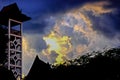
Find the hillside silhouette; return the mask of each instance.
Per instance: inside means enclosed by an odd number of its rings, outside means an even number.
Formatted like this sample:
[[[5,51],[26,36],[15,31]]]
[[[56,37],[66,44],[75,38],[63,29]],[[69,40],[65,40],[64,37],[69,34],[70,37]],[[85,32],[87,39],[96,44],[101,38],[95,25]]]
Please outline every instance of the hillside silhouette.
[[[39,56],[36,56],[35,60],[32,67],[31,67],[30,71],[26,77],[25,80],[38,80],[42,79],[47,80],[89,80],[87,79],[92,80],[120,80],[120,48],[111,48],[113,49],[106,50],[102,52],[99,51],[90,53],[79,57],[79,58],[65,62],[64,64],[57,66],[52,67],[54,68],[49,67],[52,65],[48,64],[47,64],[42,61],[37,57]]]

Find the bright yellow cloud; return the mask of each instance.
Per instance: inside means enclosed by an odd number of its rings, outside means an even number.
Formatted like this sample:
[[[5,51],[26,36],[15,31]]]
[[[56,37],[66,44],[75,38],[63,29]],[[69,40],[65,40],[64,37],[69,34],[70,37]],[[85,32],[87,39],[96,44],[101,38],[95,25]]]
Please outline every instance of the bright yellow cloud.
[[[33,57],[33,54],[36,54],[36,50],[30,47],[30,44],[28,40],[26,39],[28,38],[23,37],[22,44],[23,48],[22,46],[23,50],[23,52],[25,55],[29,55],[27,56]]]
[[[52,32],[48,35],[43,37],[43,39],[46,43],[47,47],[48,45],[47,49],[42,51],[42,53],[46,55],[50,55],[53,50],[58,56],[56,58],[56,63],[53,64],[62,64],[64,61],[64,59],[62,58],[66,57],[66,56],[70,51],[72,48],[71,43],[70,42],[71,38],[67,36],[61,36],[54,32],[54,31],[50,31]]]

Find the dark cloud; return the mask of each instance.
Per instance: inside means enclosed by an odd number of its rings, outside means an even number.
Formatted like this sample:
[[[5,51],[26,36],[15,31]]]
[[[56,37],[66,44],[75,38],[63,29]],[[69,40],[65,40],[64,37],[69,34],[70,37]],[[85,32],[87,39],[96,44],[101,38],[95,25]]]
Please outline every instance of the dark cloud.
[[[59,13],[63,13],[70,10],[75,8],[78,7],[79,7],[88,2],[89,2],[93,3],[91,2],[100,1],[98,0],[83,0],[85,1],[79,0],[51,0],[53,1],[47,0],[42,0],[35,2],[34,2],[31,0],[31,3],[30,1],[31,6],[27,7],[26,6],[27,11],[32,13],[32,15],[31,15],[33,19],[41,18],[41,22],[36,24],[37,23],[32,23],[27,26],[30,26],[25,28],[26,32],[37,33],[43,33],[45,28],[46,27],[48,26],[46,22],[42,21],[43,19],[44,21],[44,17],[51,15],[53,15]],[[108,37],[115,36],[120,30],[118,24],[119,26],[120,16],[120,9],[119,11],[120,5],[119,0],[106,0],[107,1],[111,2],[111,5],[104,6],[104,8],[115,8],[117,9],[116,12],[104,14],[99,17],[95,17],[95,16],[89,14],[94,26],[93,27],[94,29]],[[102,0],[104,1],[106,1],[104,0]]]
[[[25,23],[24,26],[26,27],[23,28],[25,33],[33,34],[34,33],[35,34],[40,33],[44,33],[44,28],[47,27],[47,23],[43,21],[38,22],[40,23],[30,23],[32,22],[28,23]]]
[[[105,7],[108,8],[114,8],[118,7],[116,8],[120,7],[120,0],[107,0],[112,3],[111,4],[111,5]]]
[[[35,20],[36,18],[36,21],[39,17],[41,20],[39,23],[28,23],[24,26],[27,26],[24,28],[25,32],[36,33],[43,33],[44,29],[47,25],[45,24],[48,24],[43,21],[42,20],[44,20],[45,17],[59,13],[63,13],[70,10],[76,8],[74,7],[79,7],[85,3],[88,2],[93,2],[98,0],[83,0],[85,1],[81,0],[28,0],[30,1],[26,0],[22,1],[23,0],[13,0],[7,1],[8,0],[4,1],[4,5],[7,5],[8,3],[10,4],[16,2],[21,10],[26,14],[30,16],[31,18],[32,16],[32,18],[31,22]]]
[[[104,15],[97,17],[89,13],[90,14],[88,14],[92,22],[92,25],[94,26],[92,26],[94,30],[95,30],[99,33],[106,35],[108,37],[113,36],[112,31],[114,30],[113,27],[114,25],[111,19],[108,18],[107,15]]]
[[[44,39],[40,39],[38,35],[38,38],[35,37],[35,39],[31,40],[32,44],[32,48],[36,50],[38,53],[42,51],[44,48],[45,50],[47,46],[46,43],[42,40]],[[33,36],[33,38],[34,38],[34,37]]]
[[[46,22],[44,22],[45,17],[59,13],[63,13],[70,10],[83,5],[88,2],[91,2],[92,3],[96,1],[96,2],[101,1],[107,1],[111,2],[111,5],[104,6],[104,8],[116,8],[116,10],[114,12],[110,13],[104,14],[99,17],[94,16],[89,13],[87,14],[89,15],[91,20],[92,20],[94,27],[93,25],[94,30],[96,30],[101,33],[108,37],[114,36],[119,33],[120,33],[119,20],[120,22],[120,0],[28,0],[30,1],[26,0],[22,1],[23,0],[9,0],[11,1],[5,0],[7,1],[2,2],[4,6],[9,3],[9,4],[15,2],[17,3],[21,10],[31,17],[32,17],[32,18],[31,22],[35,20],[36,19],[41,18],[41,21],[38,23],[26,23],[24,28],[25,32],[30,33],[44,33],[44,29],[48,26]]]
[[[30,0],[28,5],[28,1],[17,1],[18,4],[22,10],[23,11],[25,12],[32,17],[32,20],[30,21],[34,21],[36,18],[36,21],[39,17],[41,20],[41,21],[38,25],[38,23],[30,23],[27,25],[25,26],[30,26],[23,29],[25,29],[25,32],[38,33],[36,32],[41,33],[39,32],[43,33],[44,30],[47,25],[45,24],[48,24],[43,21],[42,20],[43,20],[47,17],[53,15],[53,16],[58,13],[63,13],[70,10],[76,8],[74,7],[79,7],[85,3],[88,2],[93,2],[98,0],[83,0],[85,1],[81,0],[41,0],[37,1],[39,0],[32,1],[34,0]]]
[[[109,13],[105,13],[98,16],[93,15],[93,13],[91,12],[87,12],[87,14],[90,18],[90,20],[91,20],[93,25],[93,29],[97,31],[98,33],[102,34],[108,38],[116,38],[120,40],[119,37],[120,37],[119,33],[120,35],[120,25],[119,27],[120,23],[120,4],[118,0],[113,1],[111,0],[110,0],[111,4],[112,5],[106,6],[103,7],[106,8],[113,8],[113,11]]]
[[[51,63],[55,63],[56,61],[56,57],[59,55],[54,51],[53,50],[49,56],[50,60],[48,61]]]
[[[31,15],[34,19],[34,17],[41,16],[41,17],[45,16],[49,14],[53,14],[66,11],[70,9],[81,5],[85,3],[86,2],[95,1],[97,0],[83,0],[85,1],[79,0],[23,0],[25,1],[21,0],[8,0],[10,1],[7,0],[6,1],[2,1],[2,2],[4,6],[10,4],[14,3],[15,1],[17,3],[21,10],[25,12],[29,15]]]

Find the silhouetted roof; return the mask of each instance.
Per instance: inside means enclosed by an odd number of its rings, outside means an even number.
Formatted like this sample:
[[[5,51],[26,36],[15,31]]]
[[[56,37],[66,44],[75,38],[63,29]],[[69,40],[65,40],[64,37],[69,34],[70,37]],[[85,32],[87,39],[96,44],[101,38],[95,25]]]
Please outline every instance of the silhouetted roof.
[[[11,4],[2,8],[2,10],[0,12],[0,24],[3,25],[8,26],[8,22],[9,18],[14,19],[21,22],[27,21],[31,19],[31,18],[22,13],[19,9],[16,3],[12,3],[14,4]],[[18,25],[14,23],[10,26],[13,26]]]
[[[26,80],[35,80],[36,78],[36,80],[40,78],[46,80],[44,77],[44,76],[49,74],[50,70],[50,65],[45,63],[46,62],[41,61],[37,55],[30,70],[26,78]],[[47,77],[46,76],[46,78],[47,78]]]

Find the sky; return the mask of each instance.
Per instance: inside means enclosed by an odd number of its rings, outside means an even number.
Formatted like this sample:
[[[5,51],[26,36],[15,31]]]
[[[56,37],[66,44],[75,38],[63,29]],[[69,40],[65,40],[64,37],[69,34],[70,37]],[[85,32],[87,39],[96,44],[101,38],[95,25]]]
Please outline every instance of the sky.
[[[62,64],[64,61],[76,58],[77,57],[92,51],[98,51],[98,50],[102,51],[103,49],[116,47],[120,46],[120,28],[119,24],[120,18],[120,1],[118,0],[0,0],[0,9],[2,9],[2,7],[13,3],[17,3],[18,6],[22,12],[28,16],[30,16],[32,19],[28,21],[23,23],[23,74],[27,75],[30,69],[36,55],[38,55],[40,59],[47,63],[54,64]]]

